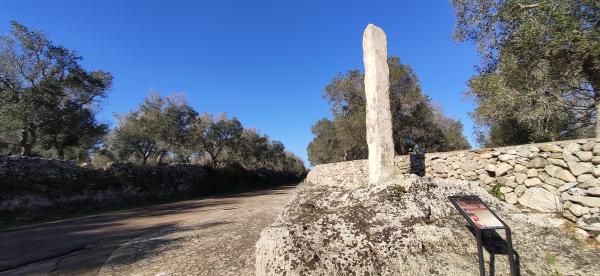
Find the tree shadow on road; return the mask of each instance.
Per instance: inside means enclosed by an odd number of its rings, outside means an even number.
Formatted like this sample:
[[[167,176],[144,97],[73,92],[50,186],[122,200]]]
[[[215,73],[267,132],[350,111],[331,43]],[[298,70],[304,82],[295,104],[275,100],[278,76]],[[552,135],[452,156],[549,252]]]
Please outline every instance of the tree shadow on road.
[[[216,207],[220,209],[238,203],[240,200],[230,199],[221,199],[214,202],[187,201],[135,210],[120,211],[76,219],[47,223],[15,229],[0,232],[0,275],[10,275],[9,271],[32,264],[56,258],[58,263],[62,258],[68,257],[98,249],[105,244],[118,243],[113,246],[113,250],[121,243],[146,233],[165,228],[173,227],[188,215],[210,210]],[[90,263],[89,269],[94,269],[94,264]],[[78,268],[87,264],[76,264]]]
[[[178,249],[184,246],[185,238],[185,232],[195,231],[229,224],[233,221],[215,221],[189,226],[175,225],[163,228],[157,231],[152,232],[137,239],[128,242],[122,246],[122,250],[115,251],[106,262],[106,272],[114,274],[119,272],[110,270],[116,269],[133,264],[141,260],[146,260],[162,253]],[[178,237],[171,237],[171,233],[177,233]]]

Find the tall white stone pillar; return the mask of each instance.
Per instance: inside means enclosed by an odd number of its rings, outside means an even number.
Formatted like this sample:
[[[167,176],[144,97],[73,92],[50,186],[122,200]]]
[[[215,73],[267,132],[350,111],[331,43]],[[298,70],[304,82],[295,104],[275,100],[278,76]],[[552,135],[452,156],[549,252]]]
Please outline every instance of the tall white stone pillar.
[[[369,185],[375,185],[392,179],[395,175],[394,162],[394,146],[392,132],[392,118],[390,109],[389,92],[389,70],[387,62],[387,45],[386,36],[383,30],[375,25],[369,24],[366,28],[363,35],[363,57],[365,69],[366,117],[366,122],[368,150],[368,159]]]

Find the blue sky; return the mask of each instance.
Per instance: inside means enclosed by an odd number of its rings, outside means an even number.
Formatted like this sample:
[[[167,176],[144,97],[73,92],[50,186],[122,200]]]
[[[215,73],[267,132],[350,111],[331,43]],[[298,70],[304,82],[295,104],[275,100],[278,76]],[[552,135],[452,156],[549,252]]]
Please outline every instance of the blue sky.
[[[475,107],[462,96],[468,79],[474,74],[474,65],[479,61],[472,44],[456,44],[451,38],[455,19],[450,1],[172,1],[32,1],[3,1],[0,11],[0,34],[9,32],[9,21],[15,20],[29,27],[46,32],[55,43],[77,51],[84,58],[83,65],[90,70],[102,69],[113,73],[114,84],[98,115],[100,121],[114,123],[113,113],[125,113],[135,108],[151,90],[167,95],[175,92],[186,94],[190,103],[198,112],[227,113],[238,118],[245,127],[254,128],[285,144],[286,148],[306,160],[306,147],[312,138],[311,125],[319,119],[330,116],[329,108],[323,96],[323,88],[336,74],[355,68],[362,69],[362,32],[368,23],[373,23],[383,28],[387,34],[389,55],[399,56],[402,62],[413,66],[426,93],[450,116],[463,121],[465,134],[474,146],[471,120],[467,114]]]

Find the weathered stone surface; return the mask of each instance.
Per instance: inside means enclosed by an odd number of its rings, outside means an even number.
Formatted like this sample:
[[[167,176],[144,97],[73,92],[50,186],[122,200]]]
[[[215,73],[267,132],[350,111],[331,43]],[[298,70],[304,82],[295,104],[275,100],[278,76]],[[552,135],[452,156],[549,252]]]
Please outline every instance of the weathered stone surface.
[[[488,164],[485,166],[485,170],[489,172],[494,172],[495,174],[496,168],[497,170],[496,165],[492,164]]]
[[[583,229],[590,231],[600,231],[600,213],[597,213],[593,214],[587,214],[582,216],[582,218],[577,221],[577,226]]]
[[[506,162],[510,160],[512,160],[516,158],[516,156],[511,154],[503,154],[498,157],[498,159],[501,161]]]
[[[495,176],[497,177],[500,177],[506,175],[507,172],[512,169],[512,166],[509,165],[505,163],[502,163],[496,166]]]
[[[540,179],[544,182],[545,182],[548,180],[546,179],[553,178],[545,172],[544,171],[540,171],[542,172],[539,172],[537,177]]]
[[[595,144],[593,141],[587,141],[586,143],[581,146],[581,150],[586,151],[592,151]]]
[[[586,195],[586,190],[576,187],[577,188],[572,188],[568,190],[568,193],[571,195],[579,195],[581,196]]]
[[[306,180],[312,182],[318,182],[322,185],[353,187],[368,186],[368,173],[367,160],[353,160],[355,161],[342,162],[319,165],[314,167],[307,176]]]
[[[569,208],[572,214],[578,217],[579,217],[585,214],[589,213],[589,207],[585,207],[578,204],[571,204],[571,206]]]
[[[534,209],[541,212],[557,212],[558,210],[557,204],[559,200],[554,194],[550,192],[545,189],[537,187],[534,187],[527,190],[519,200],[520,204],[529,208]]]
[[[547,184],[551,185],[555,187],[560,187],[564,185],[566,183],[563,180],[551,177],[548,178],[542,181],[545,182]]]
[[[545,172],[549,174],[551,176],[556,178],[561,179],[567,182],[575,182],[576,178],[568,171],[557,166],[553,165],[549,165],[544,168]]]
[[[520,184],[524,184],[522,183],[528,178],[527,174],[520,173],[516,173],[514,174],[516,183]]]
[[[592,152],[576,152],[575,155],[580,159],[578,160],[585,161],[591,161],[593,158],[594,157]]]
[[[526,147],[521,147],[517,148],[517,156],[522,157],[529,157],[529,156],[532,152]]]
[[[528,169],[527,172],[527,176],[530,178],[539,176],[538,175],[538,171],[535,169]]]
[[[579,203],[585,206],[594,208],[595,207],[600,207],[600,197],[595,197],[585,196],[576,195],[569,197],[569,199],[568,200]]]
[[[515,192],[511,192],[506,194],[505,195],[505,201],[510,204],[513,205],[517,203],[518,201],[518,197]]]
[[[595,166],[592,170],[592,174],[596,177],[600,177],[600,166]]]
[[[564,209],[562,213],[563,217],[567,219],[572,222],[577,222],[578,218],[571,213],[568,209]]]
[[[593,166],[591,163],[581,162],[567,162],[569,168],[573,175],[577,176],[581,175],[585,173],[591,172]]]
[[[564,147],[563,152],[563,159],[568,162],[575,162],[579,161],[579,157],[578,159],[574,154],[580,150],[580,148],[579,144],[575,143],[570,143]]]
[[[564,184],[558,188],[559,193],[560,192],[563,192],[568,190],[573,187],[577,186],[577,182],[570,182],[572,183],[568,183]]]
[[[593,187],[586,190],[587,194],[596,196],[600,196],[600,187]]]
[[[574,236],[577,240],[584,241],[589,237],[589,236],[588,232],[582,229],[577,228],[577,229],[574,230]]]
[[[522,196],[527,189],[525,185],[519,185],[515,188],[515,192],[518,197]]]
[[[584,174],[577,177],[577,182],[582,183],[594,180],[596,179],[593,175],[589,174]]]
[[[450,195],[467,193],[480,196],[513,230],[513,242],[519,253],[521,270],[533,275],[572,274],[579,275],[591,275],[600,269],[600,263],[591,260],[600,259],[600,252],[582,249],[569,235],[561,231],[562,221],[546,215],[537,217],[520,213],[516,208],[493,197],[477,185],[465,182],[412,177],[405,177],[375,187],[347,188],[339,185],[333,188],[312,183],[302,183],[296,195],[273,224],[262,231],[261,236],[256,245],[256,275],[343,275],[352,273],[358,275],[477,275],[477,253],[473,236],[464,226],[464,220],[445,198]],[[505,274],[508,270],[507,262],[495,261],[496,274]],[[544,256],[556,256],[556,261],[550,264]],[[406,187],[403,192],[399,187]]]
[[[523,172],[527,171],[527,167],[520,164],[515,164],[514,167],[514,172],[523,173]]]
[[[468,160],[462,164],[461,165],[460,167],[466,172],[473,172],[478,169],[478,167],[477,163],[472,160]]]
[[[365,69],[365,75],[364,79],[366,98],[366,116],[367,138],[369,157],[369,184],[374,185],[387,181],[393,178],[395,174],[394,169],[394,145],[392,135],[392,118],[390,109],[389,92],[389,71],[387,61],[387,45],[386,36],[382,29],[370,23],[365,30],[363,36],[363,58]]]
[[[561,152],[563,151],[562,148],[555,144],[543,144],[539,146],[539,148],[541,151],[550,152]]]
[[[547,190],[551,192],[556,195],[559,195],[559,193],[557,188],[551,185],[547,184],[543,184],[542,187]]]
[[[506,177],[505,181],[503,182],[505,186],[510,188],[514,188],[518,186],[518,183],[516,183],[515,178],[514,176],[508,176],[510,177]]]
[[[526,187],[530,187],[537,186],[542,184],[542,181],[540,179],[536,178],[532,178],[525,180],[524,183]]]
[[[568,168],[568,167],[567,163],[563,160],[561,159],[549,158],[547,159],[548,163],[549,163],[553,165],[559,166],[563,168]]]
[[[592,150],[595,155],[600,155],[600,144],[596,143],[598,144],[595,144]]]
[[[578,184],[577,187],[581,188],[585,188],[596,187],[600,186],[600,179],[598,179],[592,175],[590,174],[584,174],[577,177]]]
[[[431,167],[432,168],[434,172],[439,173],[448,173],[449,169],[447,165],[444,163],[438,162],[434,162]]]
[[[538,157],[529,161],[529,162],[527,165],[528,168],[543,168],[546,166],[547,162],[546,160],[540,157]]]

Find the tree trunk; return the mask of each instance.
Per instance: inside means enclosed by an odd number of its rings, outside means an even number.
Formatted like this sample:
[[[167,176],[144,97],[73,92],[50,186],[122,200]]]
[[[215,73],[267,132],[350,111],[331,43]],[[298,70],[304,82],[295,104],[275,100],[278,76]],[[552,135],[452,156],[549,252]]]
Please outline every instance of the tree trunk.
[[[57,151],[58,157],[60,160],[64,160],[64,148],[62,147],[57,147]]]
[[[158,164],[162,163],[162,160],[166,151],[161,151],[158,155],[156,159],[156,164]]]
[[[211,157],[213,168],[217,168],[217,156],[214,154],[210,152],[208,152]]]
[[[596,138],[600,138],[600,118],[599,114],[600,108],[600,99],[595,99],[596,120],[595,125],[595,136]]]
[[[23,130],[21,134],[21,138],[20,139],[19,144],[21,148],[21,155],[24,156],[29,156],[31,153],[31,148],[29,147],[28,149],[28,142],[27,144],[28,136],[28,132],[27,130]]]
[[[583,71],[592,88],[594,95],[594,102],[595,100],[594,107],[596,112],[595,133],[595,138],[600,138],[600,113],[599,115],[600,109],[600,71],[597,66],[597,62],[593,58],[589,58],[584,61],[583,66]]]
[[[36,136],[35,131],[34,131],[30,129],[24,129],[22,132],[21,138],[19,143],[21,148],[21,155],[24,156],[31,156],[32,154],[32,148],[36,141]]]

